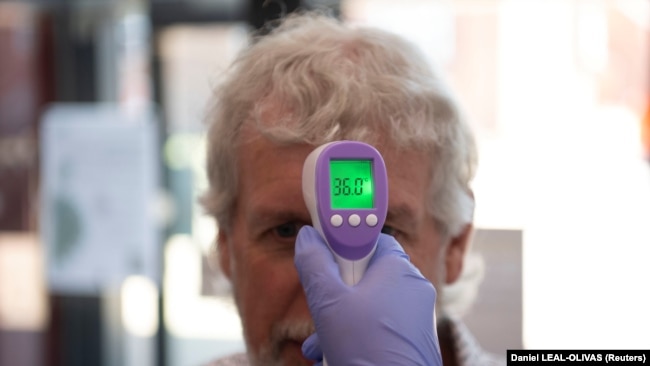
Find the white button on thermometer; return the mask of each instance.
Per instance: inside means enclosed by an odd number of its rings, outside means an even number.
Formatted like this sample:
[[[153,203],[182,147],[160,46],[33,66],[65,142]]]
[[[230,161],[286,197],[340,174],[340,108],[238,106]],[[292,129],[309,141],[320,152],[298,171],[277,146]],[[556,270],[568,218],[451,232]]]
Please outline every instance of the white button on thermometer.
[[[344,282],[349,285],[354,285],[359,282],[375,250],[378,237],[385,221],[388,202],[388,185],[385,165],[382,157],[375,148],[365,143],[354,141],[336,141],[317,147],[307,158],[303,167],[302,186],[304,199],[311,216],[313,226],[322,236],[335,256]]]

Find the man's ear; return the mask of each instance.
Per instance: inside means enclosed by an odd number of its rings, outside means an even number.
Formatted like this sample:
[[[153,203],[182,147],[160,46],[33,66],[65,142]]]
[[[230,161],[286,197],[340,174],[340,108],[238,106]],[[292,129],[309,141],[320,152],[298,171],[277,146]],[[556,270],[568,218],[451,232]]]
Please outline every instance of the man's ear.
[[[452,238],[451,239],[445,254],[445,267],[446,273],[445,284],[453,284],[460,276],[462,271],[466,252],[467,252],[472,235],[473,229],[473,225],[470,223],[463,227],[463,229],[460,234]]]
[[[217,248],[219,265],[221,270],[226,277],[230,280],[231,278],[231,273],[230,246],[229,237],[226,230],[220,229],[219,228],[217,236]]]

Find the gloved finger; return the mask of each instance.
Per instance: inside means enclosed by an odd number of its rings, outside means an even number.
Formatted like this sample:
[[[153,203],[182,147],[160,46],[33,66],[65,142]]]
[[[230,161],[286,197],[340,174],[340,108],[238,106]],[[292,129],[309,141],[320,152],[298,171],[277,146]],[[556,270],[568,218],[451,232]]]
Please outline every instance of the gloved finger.
[[[386,256],[392,255],[411,261],[408,255],[394,237],[384,234],[379,234],[379,236],[377,239],[377,250],[372,258],[371,263],[380,259]]]
[[[406,263],[410,263],[410,259],[401,246],[394,237],[384,234],[380,234],[378,238],[377,247],[375,252],[369,263],[369,268],[372,268],[376,263],[386,261],[393,261]]]
[[[315,332],[305,340],[302,345],[302,352],[305,357],[311,360],[316,361],[321,361],[323,357],[323,353],[320,346],[320,342],[317,334]]]
[[[421,273],[410,261],[409,257],[405,252],[401,245],[397,242],[395,238],[389,235],[381,234],[378,239],[377,248],[369,264],[365,275],[362,281],[368,282],[383,281],[388,278],[389,279],[397,280],[402,275],[411,276],[419,279],[426,280]]]
[[[345,286],[341,278],[339,268],[335,260],[333,255],[317,231],[312,226],[303,226],[299,232],[296,241],[294,262],[298,272],[300,280],[306,293],[308,301],[310,304],[334,298],[334,295],[341,291]]]

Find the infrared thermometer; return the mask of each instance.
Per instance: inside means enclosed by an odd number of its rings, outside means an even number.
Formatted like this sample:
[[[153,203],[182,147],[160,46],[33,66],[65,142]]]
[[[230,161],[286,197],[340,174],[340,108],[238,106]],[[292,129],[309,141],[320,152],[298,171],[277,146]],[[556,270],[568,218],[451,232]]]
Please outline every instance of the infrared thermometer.
[[[302,186],[304,199],[311,216],[313,226],[326,242],[336,259],[344,282],[351,286],[359,282],[376,248],[377,241],[385,221],[388,203],[388,186],[386,169],[383,158],[375,148],[368,144],[356,141],[335,141],[320,146],[308,155],[303,166]]]

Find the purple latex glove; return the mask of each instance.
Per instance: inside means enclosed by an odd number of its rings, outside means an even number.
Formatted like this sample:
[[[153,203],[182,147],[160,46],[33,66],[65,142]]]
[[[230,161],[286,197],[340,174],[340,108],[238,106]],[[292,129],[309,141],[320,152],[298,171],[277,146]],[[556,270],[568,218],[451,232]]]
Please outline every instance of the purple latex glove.
[[[295,263],[306,294],[308,305],[317,331],[303,343],[302,350],[306,358],[321,362],[324,354],[329,365],[442,365],[437,333],[434,327],[434,309],[436,294],[434,287],[411,263],[402,248],[392,236],[380,234],[376,251],[361,281],[356,285],[351,287],[345,284],[341,278],[338,266],[332,254],[318,232],[310,226],[303,226],[298,235],[295,248]]]

